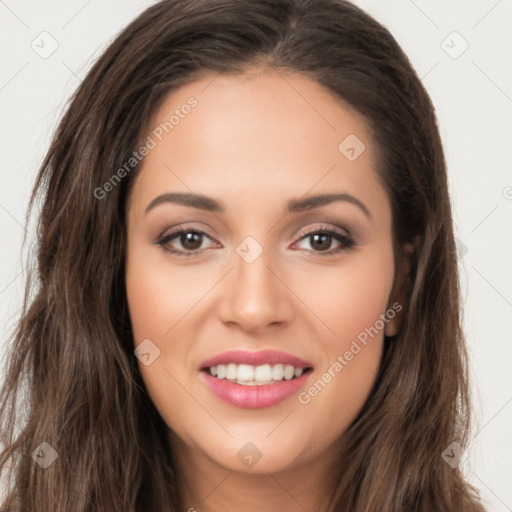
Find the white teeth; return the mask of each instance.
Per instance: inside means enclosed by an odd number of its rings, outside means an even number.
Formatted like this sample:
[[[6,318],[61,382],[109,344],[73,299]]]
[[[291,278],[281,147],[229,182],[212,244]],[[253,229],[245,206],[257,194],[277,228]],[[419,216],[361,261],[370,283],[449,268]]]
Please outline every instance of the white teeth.
[[[276,364],[274,365],[266,364],[258,366],[243,364],[238,365],[233,363],[225,365],[221,364],[209,368],[211,375],[219,379],[226,379],[240,384],[249,386],[271,384],[283,380],[290,380],[294,378],[299,377],[303,374],[304,369],[295,367],[291,365]]]
[[[246,381],[238,380],[237,378],[236,382],[237,384],[251,386],[257,386],[264,385],[275,384],[275,382],[271,380],[265,381],[258,381],[254,380],[250,381]]]
[[[281,364],[275,364],[272,370],[272,376],[273,380],[282,380],[284,376],[284,366]]]
[[[255,380],[255,369],[253,366],[244,364],[239,364],[238,367],[237,373],[235,378],[238,380],[245,381],[251,381]],[[261,378],[257,377],[256,376],[256,380],[262,380]]]
[[[255,367],[254,378],[257,381],[268,381],[272,380],[272,369],[270,365],[266,364],[267,365],[263,365]],[[251,379],[242,379],[245,380],[253,380]],[[239,375],[239,379],[241,379],[240,374]]]
[[[255,386],[261,384],[253,380],[251,381],[239,381],[238,378],[236,382],[239,384],[251,386]]]
[[[293,378],[294,376],[294,367],[290,365],[286,365],[284,369],[284,378],[287,380],[289,380]]]
[[[226,373],[226,377],[229,381],[229,379],[233,380],[237,378],[237,365],[233,363],[231,363],[227,365]]]
[[[217,365],[216,369],[217,371],[217,378],[222,379],[224,379],[226,376],[226,366],[224,365]]]

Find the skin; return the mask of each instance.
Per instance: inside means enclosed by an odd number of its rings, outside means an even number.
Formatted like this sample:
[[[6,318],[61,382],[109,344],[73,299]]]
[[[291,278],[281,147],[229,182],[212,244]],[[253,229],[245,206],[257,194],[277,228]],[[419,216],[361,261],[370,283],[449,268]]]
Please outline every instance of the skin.
[[[326,481],[343,433],[354,420],[369,395],[380,365],[384,333],[394,336],[399,328],[400,314],[388,322],[308,404],[300,404],[295,394],[275,406],[259,409],[241,409],[220,401],[202,381],[198,370],[202,361],[227,350],[277,349],[310,361],[314,368],[302,390],[307,390],[345,352],[360,333],[371,326],[401,297],[395,294],[390,202],[375,170],[375,149],[364,119],[318,84],[302,76],[262,68],[238,76],[209,75],[170,94],[151,122],[152,128],[165,121],[193,95],[199,103],[145,157],[127,204],[128,240],[126,278],[128,303],[136,346],[148,338],[160,349],[160,355],[148,366],[138,364],[149,394],[169,429],[169,439],[179,467],[186,507],[206,511],[278,511],[326,510]],[[168,192],[191,192],[215,198],[225,206],[225,213],[213,213],[178,204],[162,203],[144,214],[153,198]],[[301,213],[286,213],[287,201],[305,196],[335,192],[349,193],[367,206],[371,219],[353,203],[338,201]],[[199,246],[203,253],[186,258],[166,252],[155,240],[181,224],[208,233],[193,243],[177,236],[166,247],[192,252]],[[344,246],[334,238],[316,241],[304,233],[323,226],[354,238],[355,246],[330,255],[323,254]],[[350,133],[357,135],[367,148],[352,162],[337,147]],[[264,251],[250,264],[235,251],[247,236],[252,236]],[[236,454],[249,441],[263,454],[255,465],[247,468]]]

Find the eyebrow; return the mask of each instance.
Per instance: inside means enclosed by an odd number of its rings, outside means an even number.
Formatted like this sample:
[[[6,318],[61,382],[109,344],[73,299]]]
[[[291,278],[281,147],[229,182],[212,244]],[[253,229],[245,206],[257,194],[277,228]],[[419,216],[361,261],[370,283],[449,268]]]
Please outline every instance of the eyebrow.
[[[216,213],[222,213],[226,210],[217,200],[203,195],[187,193],[166,193],[156,197],[150,202],[145,211],[145,215],[152,209],[161,204],[166,203],[174,203]],[[358,198],[346,193],[338,193],[334,194],[323,194],[297,199],[288,200],[287,211],[291,213],[306,211],[338,201],[348,202],[360,208],[369,219],[373,218],[368,208]]]

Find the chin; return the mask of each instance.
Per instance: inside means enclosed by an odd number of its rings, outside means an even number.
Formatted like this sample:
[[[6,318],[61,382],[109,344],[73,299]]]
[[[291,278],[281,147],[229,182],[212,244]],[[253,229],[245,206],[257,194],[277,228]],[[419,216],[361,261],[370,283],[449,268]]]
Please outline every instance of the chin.
[[[257,437],[246,436],[230,438],[226,435],[226,439],[214,439],[204,447],[204,440],[198,447],[207,458],[216,465],[230,471],[249,474],[258,474],[275,473],[294,468],[308,459],[307,448],[315,444],[311,441],[299,440],[294,436],[288,433],[279,433],[275,432],[269,435],[269,430],[265,427],[265,433]],[[311,458],[315,454],[309,454]]]

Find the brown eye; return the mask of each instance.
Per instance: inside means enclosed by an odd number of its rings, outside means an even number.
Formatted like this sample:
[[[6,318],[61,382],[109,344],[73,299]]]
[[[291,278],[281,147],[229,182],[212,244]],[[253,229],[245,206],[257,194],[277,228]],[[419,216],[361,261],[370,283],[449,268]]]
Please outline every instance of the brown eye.
[[[324,233],[316,233],[318,234],[309,235],[311,242],[311,246],[321,251],[327,250],[329,249],[333,239],[333,237]]]
[[[183,248],[187,250],[196,250],[200,248],[202,244],[202,234],[197,232],[191,232],[193,231],[179,235],[180,244],[181,243]]]
[[[331,230],[324,228],[309,232],[300,239],[301,241],[308,240],[311,248],[310,250],[315,253],[329,255],[335,254],[349,249],[355,245],[355,243],[353,239],[347,235]],[[334,240],[338,242],[338,246],[331,250],[330,248]]]
[[[159,238],[156,243],[162,247],[165,251],[182,256],[191,256],[202,253],[204,251],[201,247],[206,237],[207,238],[212,239],[205,232],[196,229],[181,227],[164,236]]]

